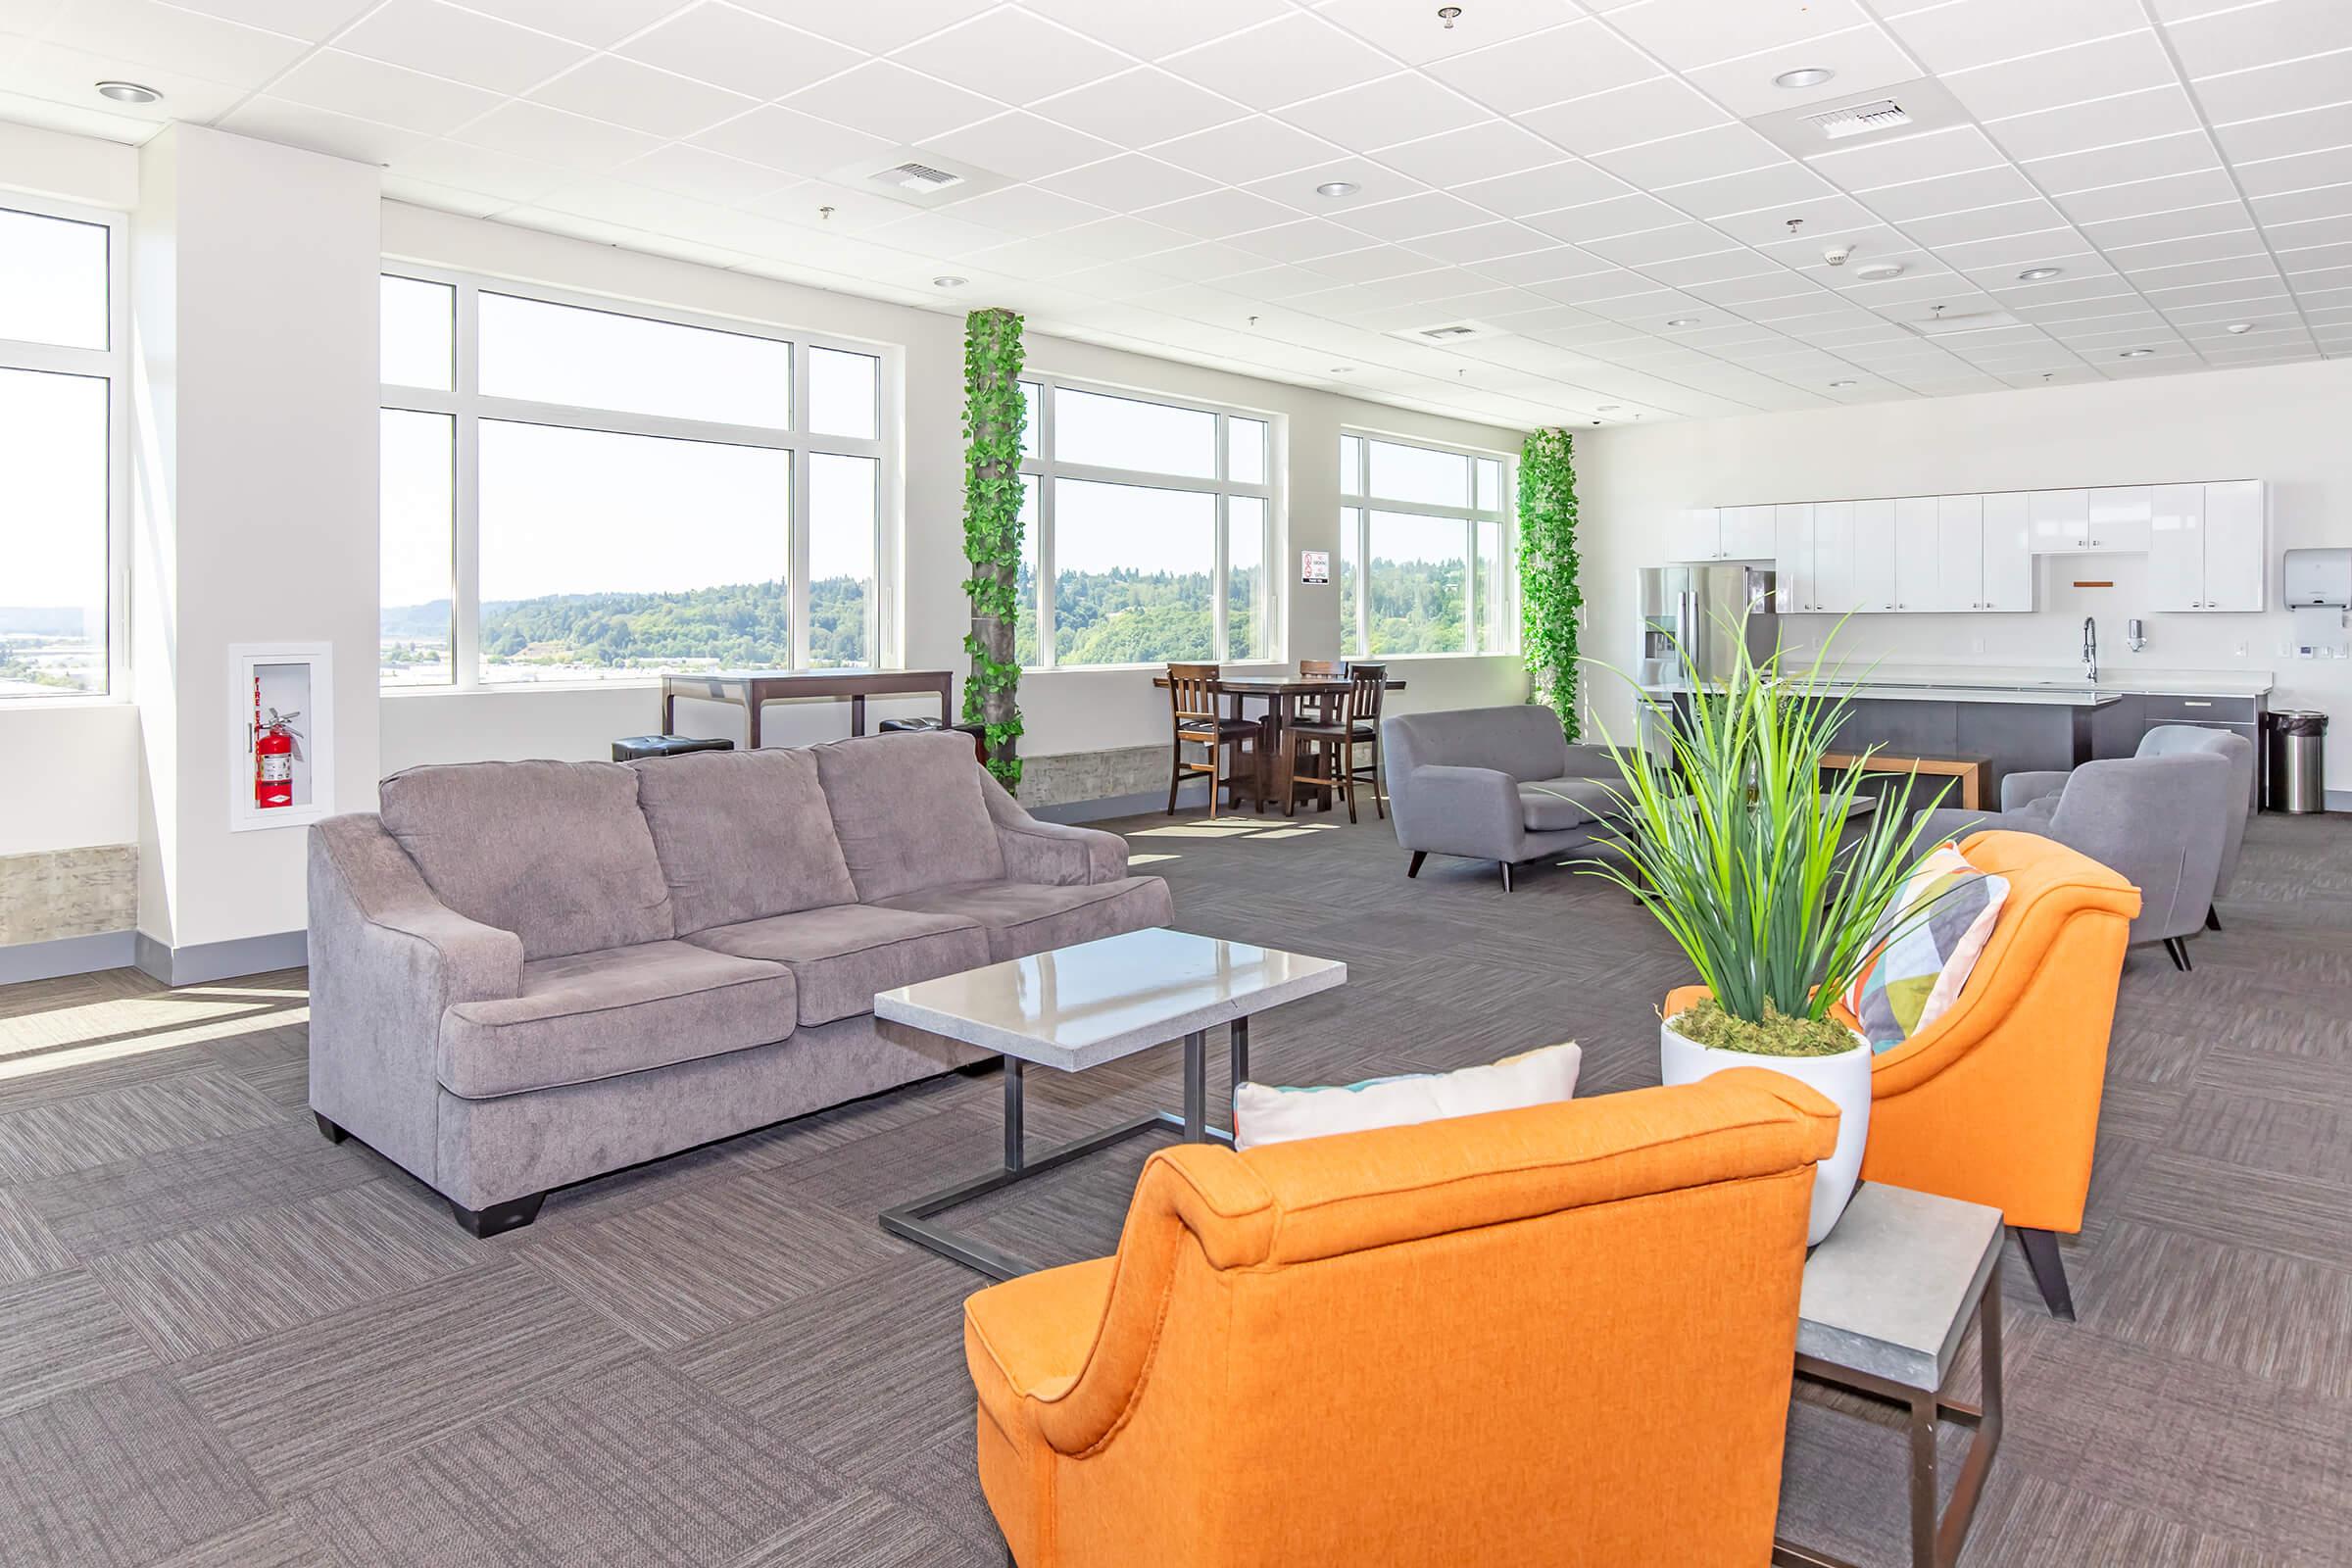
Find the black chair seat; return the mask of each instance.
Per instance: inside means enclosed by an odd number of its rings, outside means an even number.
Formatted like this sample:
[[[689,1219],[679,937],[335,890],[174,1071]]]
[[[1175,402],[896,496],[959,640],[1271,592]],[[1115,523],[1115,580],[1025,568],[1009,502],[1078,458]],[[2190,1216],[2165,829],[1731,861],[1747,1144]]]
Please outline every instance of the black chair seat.
[[[1342,722],[1296,721],[1290,727],[1292,731],[1303,737],[1333,740],[1352,740],[1368,744],[1374,737],[1374,731],[1370,725],[1358,724],[1350,728]]]
[[[1237,718],[1216,719],[1213,732],[1209,720],[1185,720],[1177,726],[1180,733],[1190,738],[1205,738],[1212,733],[1220,735],[1255,734],[1259,727],[1255,721]]]

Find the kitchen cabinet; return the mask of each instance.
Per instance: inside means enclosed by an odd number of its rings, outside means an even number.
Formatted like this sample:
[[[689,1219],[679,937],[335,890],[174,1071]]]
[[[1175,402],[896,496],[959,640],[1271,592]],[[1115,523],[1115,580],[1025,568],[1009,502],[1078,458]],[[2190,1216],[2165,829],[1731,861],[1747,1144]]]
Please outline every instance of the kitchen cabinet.
[[[1941,608],[1937,582],[1940,566],[1939,505],[1936,497],[1902,497],[1894,502],[1894,609],[1899,612],[1931,611]]]
[[[2040,553],[2062,553],[2086,549],[2089,532],[2089,491],[2084,488],[2029,492],[2029,504],[2034,551]]]
[[[2153,487],[2149,583],[2151,608],[2160,611],[2261,612],[2266,606],[2267,561],[2264,485],[2258,480]]]
[[[1665,560],[1671,563],[1724,561],[1768,561],[1776,557],[1775,506],[1750,506],[1742,507],[1688,509],[1677,514],[1671,523]]]
[[[1815,611],[1841,616],[1859,609],[1854,591],[1854,502],[1824,502],[1813,506],[1812,600]]]
[[[1744,506],[1721,509],[1721,559],[1738,561],[1773,559],[1775,551],[1776,508],[1769,506]]]
[[[1816,508],[1809,503],[1774,507],[1777,608],[1782,612],[1806,612],[1820,610],[1816,575],[1820,553],[1816,531]]]
[[[1982,564],[1982,610],[2028,612],[2034,608],[2034,576],[2029,493],[2013,492],[1983,497]]]
[[[1721,535],[1718,508],[1693,508],[1678,512],[1669,524],[1665,561],[1674,563],[1717,560],[1721,558]]]
[[[1975,494],[1936,497],[1936,573],[1932,597],[1926,608],[1949,612],[1983,609],[1983,499]],[[1913,599],[1913,608],[1923,608]]]
[[[1897,503],[1891,500],[1868,500],[1852,503],[1852,555],[1847,591],[1857,612],[1864,613],[1891,612],[1896,610],[1897,590],[1896,557],[1897,539]]]
[[[2150,549],[2152,486],[2126,486],[2029,492],[2029,502],[2034,553],[2049,554],[2144,552]]]

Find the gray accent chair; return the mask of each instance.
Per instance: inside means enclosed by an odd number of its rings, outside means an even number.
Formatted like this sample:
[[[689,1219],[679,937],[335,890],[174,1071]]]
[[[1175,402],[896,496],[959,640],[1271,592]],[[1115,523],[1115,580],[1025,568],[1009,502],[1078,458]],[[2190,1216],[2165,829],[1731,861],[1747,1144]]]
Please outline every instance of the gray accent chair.
[[[1387,788],[1399,844],[1411,853],[1407,874],[1416,877],[1430,853],[1497,862],[1504,891],[1510,891],[1514,863],[1580,850],[1603,836],[1616,805],[1604,783],[1621,777],[1607,748],[1567,743],[1557,712],[1540,705],[1516,706],[1392,715],[1382,721],[1382,749]]]
[[[987,1053],[877,1031],[870,1007],[877,991],[1171,920],[1173,903],[1161,878],[1127,876],[1125,841],[1107,832],[1038,822],[977,766],[966,735],[865,737],[808,749],[704,753],[633,762],[490,762],[412,769],[381,781],[379,813],[333,816],[314,827],[309,845],[311,1105],[326,1137],[356,1136],[446,1196],[463,1225],[479,1237],[532,1222],[548,1191],[980,1060]]]
[[[2204,928],[2219,928],[2212,904],[2228,887],[2236,866],[2250,807],[2254,759],[2252,743],[2232,732],[2191,725],[2165,725],[2148,730],[2132,758],[2093,760],[2069,771],[2024,771],[2007,774],[2001,784],[2002,810],[1994,814],[1948,808],[1927,813],[1928,832],[1941,838],[1983,828],[2031,832],[2062,842],[2118,871],[2140,890],[2143,909],[2130,931],[2132,943],[2161,941],[2178,969],[2191,968],[2185,939]]]

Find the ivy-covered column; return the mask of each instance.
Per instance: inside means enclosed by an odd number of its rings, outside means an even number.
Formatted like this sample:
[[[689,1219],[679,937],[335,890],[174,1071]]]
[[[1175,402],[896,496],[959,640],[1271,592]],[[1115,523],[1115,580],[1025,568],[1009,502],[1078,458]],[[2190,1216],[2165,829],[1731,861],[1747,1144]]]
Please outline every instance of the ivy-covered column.
[[[1519,463],[1519,566],[1521,585],[1523,658],[1530,675],[1533,699],[1555,709],[1571,743],[1578,739],[1577,683],[1579,658],[1578,615],[1584,600],[1578,578],[1580,564],[1576,543],[1577,505],[1572,458],[1573,438],[1565,429],[1549,428],[1529,435]]]
[[[964,641],[971,662],[963,693],[963,720],[985,725],[988,769],[1009,790],[1016,790],[1022,773],[1016,743],[1023,730],[1017,706],[1019,667],[1016,651],[1017,584],[1022,554],[1020,466],[1026,412],[1018,381],[1024,363],[1022,316],[998,308],[972,312],[967,316],[965,434],[968,439],[964,542],[972,575],[963,584],[970,602],[970,628]]]

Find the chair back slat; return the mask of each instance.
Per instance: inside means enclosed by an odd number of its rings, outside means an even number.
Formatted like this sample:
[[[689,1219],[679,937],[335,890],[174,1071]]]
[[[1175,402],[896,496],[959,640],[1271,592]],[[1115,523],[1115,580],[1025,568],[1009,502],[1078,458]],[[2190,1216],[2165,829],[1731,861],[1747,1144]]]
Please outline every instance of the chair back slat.
[[[1298,662],[1301,677],[1335,677],[1345,675],[1348,669],[1346,662],[1302,659]]]
[[[1218,718],[1217,696],[1214,687],[1219,674],[1219,666],[1215,664],[1170,662],[1167,667],[1173,720],[1180,727],[1191,721],[1206,720],[1213,722]]]
[[[1347,671],[1348,682],[1347,702],[1348,722],[1351,728],[1360,724],[1377,725],[1381,716],[1389,675],[1385,664],[1359,663],[1350,664]]]

